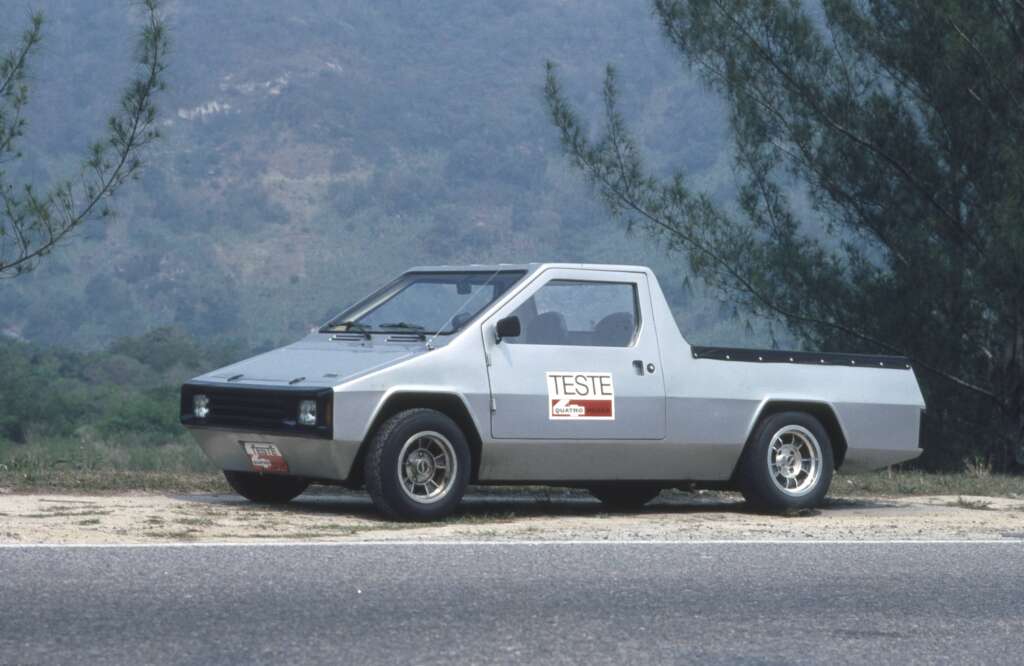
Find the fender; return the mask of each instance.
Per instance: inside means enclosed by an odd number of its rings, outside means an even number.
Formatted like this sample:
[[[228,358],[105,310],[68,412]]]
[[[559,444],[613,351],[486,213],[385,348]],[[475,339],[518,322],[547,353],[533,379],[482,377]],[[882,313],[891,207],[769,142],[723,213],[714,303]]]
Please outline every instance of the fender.
[[[452,387],[409,385],[400,385],[391,388],[382,394],[363,429],[359,450],[349,476],[361,473],[361,463],[368,441],[379,424],[402,409],[417,407],[427,407],[437,409],[451,418],[460,426],[468,442],[473,462],[471,479],[475,481],[478,475],[482,446],[481,429],[469,401],[465,395]]]
[[[818,418],[828,433],[832,442],[836,469],[840,468],[845,457],[848,446],[846,431],[838,411],[831,402],[804,396],[768,396],[761,401],[752,418],[747,425],[744,441],[744,450],[749,444],[754,430],[761,419],[771,414],[783,411],[807,411]]]
[[[482,431],[468,400],[462,393],[453,387],[446,387],[415,385],[399,385],[385,390],[371,412],[361,432],[361,438],[364,442],[382,419],[386,407],[392,400],[423,396],[429,399],[446,398],[455,398],[460,402],[471,420],[477,435]]]

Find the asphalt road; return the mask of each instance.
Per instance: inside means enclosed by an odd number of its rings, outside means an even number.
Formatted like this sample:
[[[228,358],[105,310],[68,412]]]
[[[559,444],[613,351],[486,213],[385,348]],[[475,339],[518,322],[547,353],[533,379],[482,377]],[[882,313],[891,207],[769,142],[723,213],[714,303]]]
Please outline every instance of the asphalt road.
[[[429,544],[0,549],[0,663],[451,663],[532,662],[546,663],[741,662],[919,663],[950,662],[1021,663],[1024,659],[1024,553],[1023,544],[749,544]]]

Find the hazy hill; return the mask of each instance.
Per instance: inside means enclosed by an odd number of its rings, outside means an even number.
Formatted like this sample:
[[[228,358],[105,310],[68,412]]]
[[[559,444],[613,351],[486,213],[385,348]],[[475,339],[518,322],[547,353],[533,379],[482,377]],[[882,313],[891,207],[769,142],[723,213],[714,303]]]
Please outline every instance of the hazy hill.
[[[160,101],[165,135],[142,178],[118,197],[118,220],[86,229],[32,275],[0,284],[0,331],[42,343],[92,348],[163,325],[178,324],[200,338],[241,337],[248,345],[266,345],[292,339],[409,264],[563,260],[645,263],[656,266],[688,334],[695,339],[738,343],[751,336],[747,323],[684,283],[685,275],[639,238],[626,239],[563,160],[541,99],[544,60],[558,60],[570,91],[583,106],[597,109],[604,64],[613,61],[623,74],[625,108],[656,163],[685,165],[691,176],[723,192],[730,182],[720,105],[683,73],[644,5],[603,0],[499,3],[405,2],[173,2],[166,5],[174,33],[168,91]],[[34,91],[27,145],[43,149],[29,154],[20,173],[27,178],[64,174],[102,123],[113,93],[125,79],[134,17],[127,0],[17,0],[4,3],[5,16],[20,16],[37,6],[48,14],[44,46],[32,71]],[[1,25],[0,44],[10,44],[21,25]]]

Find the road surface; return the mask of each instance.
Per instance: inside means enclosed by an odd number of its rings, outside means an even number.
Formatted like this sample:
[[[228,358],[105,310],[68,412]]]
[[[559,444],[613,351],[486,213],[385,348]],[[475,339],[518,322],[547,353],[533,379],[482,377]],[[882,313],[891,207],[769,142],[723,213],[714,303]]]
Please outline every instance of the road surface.
[[[755,662],[906,663],[960,662],[1019,663],[1024,659],[1024,551],[1022,543],[775,543],[751,541],[744,543],[397,543],[181,545],[0,548],[0,663],[18,663],[527,663]]]

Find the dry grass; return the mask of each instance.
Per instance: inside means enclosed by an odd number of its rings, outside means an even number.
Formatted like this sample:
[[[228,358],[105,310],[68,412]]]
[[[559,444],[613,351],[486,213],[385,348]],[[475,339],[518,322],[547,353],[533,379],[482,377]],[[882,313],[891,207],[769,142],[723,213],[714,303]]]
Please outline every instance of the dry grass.
[[[976,469],[959,473],[933,473],[916,470],[890,470],[879,472],[848,475],[838,473],[833,482],[830,494],[835,497],[933,495],[977,496],[1004,497],[1024,497],[1024,477],[992,473],[990,469],[982,473]]]
[[[222,475],[217,471],[205,472],[117,470],[77,470],[52,469],[35,471],[31,474],[14,474],[0,470],[0,488],[15,492],[44,492],[77,493],[134,491],[189,493],[198,492],[221,493],[231,492]],[[917,471],[897,471],[835,476],[829,495],[837,498],[850,497],[936,495],[999,497],[1024,497],[1024,477],[995,474],[979,477],[966,473],[928,473]],[[535,494],[540,489],[532,487],[502,487],[484,491],[519,496],[525,489]],[[481,518],[489,521],[513,518],[498,511]],[[538,499],[538,508],[546,504],[551,511],[558,506],[557,502],[552,505],[544,499]],[[567,491],[569,495],[588,496],[584,491]],[[563,497],[565,493],[554,491],[554,496]]]
[[[159,445],[141,445],[133,440],[99,441],[88,438],[35,439],[26,444],[0,443],[0,488],[15,492],[42,491],[75,493],[113,491],[228,492],[228,487],[219,471],[206,460],[198,446],[188,440],[174,441]]]
[[[225,493],[230,491],[221,473],[131,471],[127,470],[46,470],[27,475],[18,475],[0,472],[0,487],[15,492],[46,492],[79,493],[135,491],[191,493],[196,492]]]
[[[39,491],[73,493],[136,491],[167,492],[231,492],[220,472],[207,461],[196,444],[187,439],[173,441],[160,445],[142,445],[131,440],[109,442],[84,439],[36,440],[22,445],[0,442],[0,490],[19,492]],[[837,474],[829,492],[834,497],[933,495],[1007,497],[1024,497],[1024,476],[1013,476],[994,473],[986,459],[964,461],[964,471],[957,473],[934,473],[893,468],[879,472],[858,474]],[[552,497],[587,496],[583,490],[549,489],[537,486],[487,488],[484,492],[495,495],[521,495],[525,489],[535,496],[538,504],[550,506]],[[487,520],[501,520],[508,516],[492,515]]]
[[[992,510],[992,503],[981,500],[973,500],[962,497],[958,497],[956,501],[947,503],[947,506],[977,510]]]

